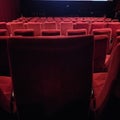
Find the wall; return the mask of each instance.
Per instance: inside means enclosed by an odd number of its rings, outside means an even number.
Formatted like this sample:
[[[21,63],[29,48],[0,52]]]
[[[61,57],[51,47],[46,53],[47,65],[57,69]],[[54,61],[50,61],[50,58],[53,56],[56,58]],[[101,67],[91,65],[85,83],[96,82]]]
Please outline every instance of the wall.
[[[0,0],[0,21],[10,21],[20,16],[20,0]]]
[[[23,1],[22,4],[22,14],[25,16],[99,16],[97,17],[106,15],[108,17],[112,17],[113,8],[112,4],[113,6],[112,2],[106,2],[102,1],[101,3],[100,1],[94,2],[96,1],[92,2],[88,1],[85,2],[81,1],[82,2],[78,1],[55,1],[57,2],[53,1],[42,1],[26,0],[21,0]]]

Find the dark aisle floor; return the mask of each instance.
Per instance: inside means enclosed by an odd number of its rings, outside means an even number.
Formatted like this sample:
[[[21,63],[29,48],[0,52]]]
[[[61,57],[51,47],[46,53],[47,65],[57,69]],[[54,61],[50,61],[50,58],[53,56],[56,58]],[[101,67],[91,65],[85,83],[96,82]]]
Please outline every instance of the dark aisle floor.
[[[18,120],[17,117],[17,115],[15,113],[13,114],[8,113],[0,109],[0,120]]]

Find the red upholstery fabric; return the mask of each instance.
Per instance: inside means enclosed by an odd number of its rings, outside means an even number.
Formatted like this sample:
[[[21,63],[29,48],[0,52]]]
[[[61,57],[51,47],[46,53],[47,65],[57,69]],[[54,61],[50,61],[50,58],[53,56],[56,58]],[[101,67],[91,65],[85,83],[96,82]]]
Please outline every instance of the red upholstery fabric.
[[[112,22],[119,22],[119,19],[112,19]]]
[[[97,118],[101,116],[102,116],[102,112],[104,117],[105,116],[105,112],[103,111],[107,110],[108,111],[109,109],[108,116],[112,116],[109,114],[114,114],[113,111],[117,111],[119,114],[119,109],[116,110],[115,108],[115,104],[111,103],[110,104],[111,100],[115,102],[115,100],[117,105],[119,105],[118,100],[117,102],[116,100],[120,98],[119,94],[120,86],[119,79],[120,81],[120,44],[118,44],[114,49],[111,54],[110,59],[109,67],[108,72],[104,73],[95,73],[93,77],[93,87],[95,96],[96,104],[94,111],[96,112],[96,116]],[[114,110],[110,109],[109,105],[112,106],[113,106]],[[111,118],[111,120],[115,119],[117,118]],[[112,111],[111,113],[109,112]]]
[[[111,22],[112,20],[112,18],[107,18],[103,21],[107,22]]]
[[[107,71],[110,61],[110,56],[112,55],[106,55],[105,62],[105,67]]]
[[[120,28],[120,22],[108,22],[108,28],[111,28],[112,30],[112,41],[114,41],[116,37],[116,30]]]
[[[90,26],[89,22],[77,22],[73,24],[73,29],[86,29],[88,34]]]
[[[14,31],[14,35],[17,36],[34,36],[34,30],[32,29],[17,29],[15,30]]]
[[[6,22],[0,22],[0,29],[7,29],[7,25]]]
[[[91,96],[92,75],[93,41],[93,36],[63,36],[52,36],[46,37],[12,37],[8,44],[10,52],[10,60],[12,72],[12,76],[14,85],[14,89],[18,111],[19,115],[21,119],[47,119],[45,120],[52,119],[62,119],[67,118],[77,119],[81,118],[88,119],[89,109],[89,104]]]
[[[0,108],[1,108],[6,111],[8,112],[12,112],[11,109],[11,102],[12,86],[12,82],[11,77],[7,77],[10,76],[9,62],[8,58],[7,47],[7,43],[9,39],[9,37],[7,36],[1,36],[0,39]]]
[[[72,22],[70,18],[68,17],[62,17],[62,21],[65,22]]]
[[[27,29],[33,29],[34,31],[34,35],[36,36],[40,36],[41,34],[41,26],[40,22],[30,22],[26,23],[26,25]]]
[[[117,36],[116,39],[114,39],[111,49],[114,49],[117,44],[120,43],[120,36]]]
[[[106,35],[95,35],[94,38],[94,43],[95,41],[94,48],[94,72],[99,72],[104,71],[105,67],[105,62],[107,51],[108,40],[108,36]]]
[[[108,36],[108,40],[107,53],[110,53],[111,46],[111,42],[112,30],[111,28],[100,28],[98,29],[93,29],[92,32],[93,35],[107,35]]]
[[[0,29],[0,36],[8,36],[9,34],[8,35],[8,30],[6,29]]]
[[[7,26],[7,22],[0,22],[0,36],[4,35],[2,36],[9,35],[8,27]],[[3,29],[3,30],[2,31],[2,29]],[[3,33],[3,31],[4,31],[4,32]],[[6,32],[5,33],[5,31],[6,31]]]
[[[60,24],[62,21],[63,20],[59,17],[54,17],[54,21],[56,22],[56,28],[59,29],[60,29]]]
[[[107,27],[107,23],[105,22],[93,22],[91,25],[89,34],[90,33],[92,33],[92,30],[95,29],[106,28]]]
[[[98,29],[93,29],[92,32],[93,35],[104,35],[102,34],[108,35],[110,40],[111,40],[112,30],[111,28],[100,28]]]
[[[48,17],[47,16],[46,21],[50,22],[54,22],[54,18],[52,17]]]
[[[54,20],[57,22],[62,22],[61,18],[59,17],[54,17]]]
[[[51,22],[44,22],[44,29],[56,29],[57,28],[56,24],[57,23],[53,21]]]
[[[3,109],[8,112],[11,112],[11,102],[12,88],[12,82],[11,77],[4,76],[0,76],[0,107]]]
[[[67,31],[67,35],[87,35],[87,29],[68,29]]]
[[[7,36],[1,36],[0,39],[0,75],[7,76],[5,75],[10,75],[9,62],[8,57],[7,46],[7,42],[9,39],[9,37]]]
[[[120,29],[117,29],[116,32],[116,37],[119,36],[120,36]]]
[[[60,30],[54,29],[45,29],[41,31],[41,35],[44,36],[60,36]]]
[[[98,73],[94,73],[93,76],[93,80],[94,80],[93,82],[94,94],[96,98],[101,92],[105,83],[107,76],[107,71],[106,73],[104,72],[100,72]]]
[[[32,17],[30,20],[30,22],[37,22],[39,19],[39,17]]]
[[[62,22],[60,23],[61,35],[67,36],[66,35],[66,33],[68,29],[73,29],[73,23],[71,22]]]
[[[11,36],[14,35],[14,30],[19,29],[24,29],[24,27],[23,22],[9,22],[8,24],[7,22],[8,29]]]

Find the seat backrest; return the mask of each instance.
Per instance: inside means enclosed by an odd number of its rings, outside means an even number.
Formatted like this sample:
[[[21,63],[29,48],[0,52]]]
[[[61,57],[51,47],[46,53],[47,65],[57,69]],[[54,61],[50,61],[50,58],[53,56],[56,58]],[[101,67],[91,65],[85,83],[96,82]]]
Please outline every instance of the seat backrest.
[[[88,22],[79,22],[81,21],[74,23],[73,25],[73,29],[86,29],[87,30],[87,34],[88,34],[90,26],[90,23]]]
[[[111,49],[115,49],[114,48],[118,43],[120,43],[120,36],[118,35],[113,42]]]
[[[95,35],[94,38],[94,43],[95,41],[94,46],[94,72],[100,72],[104,71],[105,67],[105,60],[107,52],[107,48],[109,39],[107,35]]]
[[[71,22],[62,22],[60,23],[61,35],[67,36],[66,35],[66,33],[68,29],[73,29],[73,23]]]
[[[29,22],[27,23],[26,23],[25,27],[26,25],[27,29],[33,29],[34,31],[34,35],[36,36],[40,36],[41,34],[41,26],[40,22]]]
[[[120,29],[117,29],[116,32],[116,37],[120,36]]]
[[[107,27],[107,23],[105,22],[93,22],[92,24],[91,22],[90,33],[91,35],[92,30],[95,29],[106,28]]]
[[[87,35],[87,29],[68,29],[66,33],[66,35]]]
[[[44,22],[44,29],[56,29],[57,27],[56,26],[56,22],[52,21],[54,22]]]
[[[0,108],[6,112],[11,113],[12,111],[11,103],[12,101],[11,102],[12,90],[12,81],[11,77],[7,76],[0,76]],[[2,118],[1,116],[3,115],[0,116]]]
[[[120,28],[120,22],[108,22],[108,28],[111,28],[112,30],[112,41],[114,41],[116,37],[116,30]]]
[[[112,36],[111,38],[112,34],[112,29],[110,28],[100,28],[98,29],[93,29],[92,32],[93,35],[107,35],[108,36],[108,40],[107,43],[108,41],[107,46],[107,53],[110,53],[111,49],[111,40]]]
[[[47,17],[46,20],[48,22],[54,22],[54,17]]]
[[[8,25],[7,23],[9,32],[11,35],[14,35],[14,31],[17,29],[24,29],[24,27],[23,22],[8,22]]]
[[[111,28],[100,28],[98,29],[93,29],[92,32],[93,35],[104,35],[102,34],[107,35],[108,35],[109,39],[109,42],[111,40],[112,30]]]
[[[41,35],[44,36],[60,36],[60,30],[56,29],[44,29],[42,30],[41,31]]]
[[[0,29],[0,36],[9,36],[8,30],[6,29]]]
[[[9,39],[9,37],[7,36],[0,36],[0,75],[5,75],[3,76],[10,75],[9,64],[8,56],[7,47],[7,42]]]
[[[83,118],[86,120],[88,119],[89,105],[90,100],[91,96],[92,72],[93,45],[93,36],[81,36],[83,37],[77,36],[63,36],[53,36],[49,37],[43,36],[41,37],[12,37],[8,44],[9,49],[10,53],[10,59],[14,89],[16,100],[17,107],[20,119],[20,120],[31,119],[39,119],[43,120],[54,119],[73,118]]]
[[[7,23],[5,22],[0,22],[0,29],[7,29]]]
[[[32,29],[16,29],[14,32],[14,36],[34,36],[34,30]]]
[[[109,111],[105,113],[109,114],[107,115],[110,116],[110,114],[113,114],[115,113],[116,115],[119,114],[120,100],[120,44],[119,42],[113,50],[111,54],[111,55],[109,63],[108,73],[107,77],[105,81],[105,83],[102,90],[99,95],[96,99],[97,103],[96,101],[96,107],[97,113],[99,116],[102,112]],[[113,111],[113,112],[109,113],[111,112],[110,111]],[[115,117],[117,116],[113,116]],[[115,119],[117,118],[113,118]]]

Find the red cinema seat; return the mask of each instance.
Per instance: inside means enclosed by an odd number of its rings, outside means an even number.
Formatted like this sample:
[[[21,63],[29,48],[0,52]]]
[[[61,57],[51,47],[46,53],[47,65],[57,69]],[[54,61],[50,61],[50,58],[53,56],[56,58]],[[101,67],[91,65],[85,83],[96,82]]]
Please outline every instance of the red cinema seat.
[[[8,44],[10,57],[11,71],[13,80],[14,90],[19,118],[20,120],[37,119],[45,120],[70,119],[70,118],[75,119],[83,119],[87,120],[89,117],[90,104],[92,83],[92,72],[93,50],[93,36],[52,36],[46,37],[48,36],[34,37],[12,37]]]
[[[111,54],[109,63],[108,68],[108,72],[104,72],[96,73],[93,74],[93,86],[94,96],[91,103],[92,103],[91,107],[95,114],[95,119],[98,120],[113,120],[120,119],[119,113],[120,103],[120,44],[117,44],[117,45],[113,50]]]
[[[70,35],[87,35],[87,30],[85,29],[68,29],[66,34],[69,36]]]

